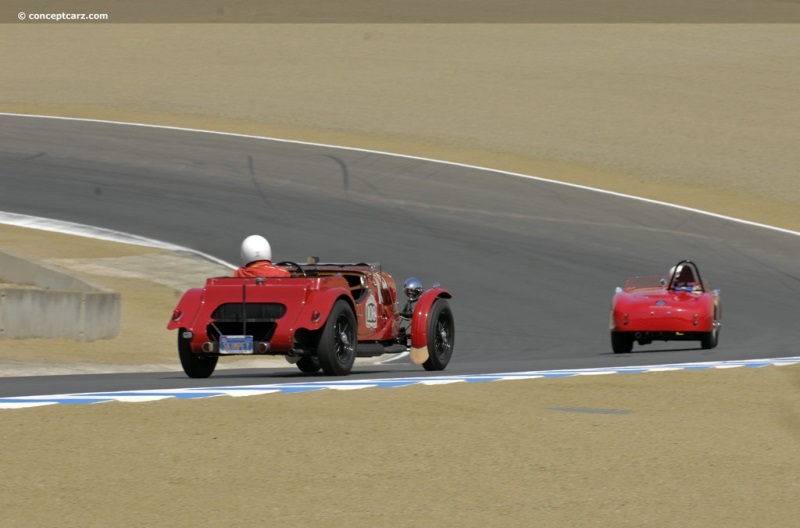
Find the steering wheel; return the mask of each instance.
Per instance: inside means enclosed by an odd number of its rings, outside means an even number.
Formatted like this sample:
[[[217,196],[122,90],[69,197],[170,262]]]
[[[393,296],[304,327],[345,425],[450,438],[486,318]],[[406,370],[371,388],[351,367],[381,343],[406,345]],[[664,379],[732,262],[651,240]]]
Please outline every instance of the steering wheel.
[[[293,274],[294,273],[302,274],[303,278],[307,276],[304,269],[298,264],[294,262],[290,261],[281,261],[274,265],[278,266],[294,268],[291,270]]]

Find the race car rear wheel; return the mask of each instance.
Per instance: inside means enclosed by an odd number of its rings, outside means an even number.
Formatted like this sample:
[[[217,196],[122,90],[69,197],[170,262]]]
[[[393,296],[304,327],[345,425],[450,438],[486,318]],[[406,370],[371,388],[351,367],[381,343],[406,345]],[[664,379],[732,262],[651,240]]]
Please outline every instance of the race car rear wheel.
[[[439,298],[434,303],[431,309],[428,319],[427,345],[429,353],[429,359],[422,364],[426,371],[440,371],[445,369],[449,362],[452,355],[454,340],[454,320],[449,305],[446,300]]]
[[[631,353],[633,348],[634,337],[632,334],[624,332],[619,332],[611,331],[611,343],[613,352],[617,354],[622,353]]]
[[[320,362],[317,356],[307,356],[301,358],[297,361],[296,365],[300,371],[309,374],[318,372],[321,368]]]
[[[719,330],[715,328],[715,330],[711,332],[705,333],[702,335],[700,340],[702,349],[706,350],[715,348],[718,344],[719,336]]]
[[[340,299],[334,304],[320,337],[317,347],[317,356],[322,369],[326,375],[333,376],[347,375],[351,370],[355,360],[357,343],[357,325],[355,316],[351,307],[346,301]]]
[[[182,336],[183,330],[178,331],[178,349],[180,361],[184,371],[189,378],[209,378],[214,371],[218,361],[218,357],[214,356],[200,356],[192,352],[189,341]]]
[[[718,346],[719,339],[720,323],[717,319],[717,314],[715,310],[712,332],[706,333],[702,335],[700,340],[702,349],[712,349]]]

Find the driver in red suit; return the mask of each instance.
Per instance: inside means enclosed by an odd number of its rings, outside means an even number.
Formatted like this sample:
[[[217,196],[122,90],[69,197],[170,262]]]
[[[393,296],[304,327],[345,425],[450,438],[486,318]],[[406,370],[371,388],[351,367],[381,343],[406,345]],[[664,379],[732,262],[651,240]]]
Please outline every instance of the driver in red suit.
[[[250,235],[242,242],[241,249],[241,254],[243,266],[237,269],[234,274],[234,277],[291,277],[291,272],[281,267],[272,265],[271,260],[271,248],[269,242],[263,237],[259,235]]]

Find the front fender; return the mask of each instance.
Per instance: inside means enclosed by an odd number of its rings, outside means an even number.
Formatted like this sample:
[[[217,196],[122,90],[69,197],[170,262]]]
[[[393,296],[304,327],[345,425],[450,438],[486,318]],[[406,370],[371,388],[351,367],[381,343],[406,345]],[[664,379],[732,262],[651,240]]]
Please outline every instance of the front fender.
[[[428,320],[431,309],[435,301],[440,298],[450,299],[452,296],[446,289],[435,287],[426,291],[422,294],[417,302],[412,316],[411,327],[411,343],[412,349],[411,354],[413,363],[421,364],[429,358],[429,352],[427,347],[428,339]]]
[[[170,330],[181,328],[191,328],[202,304],[203,288],[194,288],[185,292],[181,298],[166,328]]]

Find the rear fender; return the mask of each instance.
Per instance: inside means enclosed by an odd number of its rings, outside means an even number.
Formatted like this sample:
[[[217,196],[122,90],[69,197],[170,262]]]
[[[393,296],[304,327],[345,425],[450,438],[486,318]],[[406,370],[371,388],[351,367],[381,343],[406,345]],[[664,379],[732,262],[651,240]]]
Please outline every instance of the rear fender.
[[[355,305],[349,291],[343,288],[332,288],[323,290],[313,291],[307,300],[296,321],[296,327],[313,331],[322,328],[326,322],[334,304],[340,299],[345,299],[355,314]]]
[[[202,304],[203,292],[203,288],[194,288],[185,292],[179,302],[166,328],[170,330],[181,328],[191,328]]]
[[[435,301],[440,298],[449,299],[453,297],[446,289],[435,287],[424,292],[416,303],[412,317],[411,326],[411,334],[412,356],[414,355],[414,351],[418,349],[427,360],[428,354],[427,348],[428,336],[428,320],[430,312]]]

